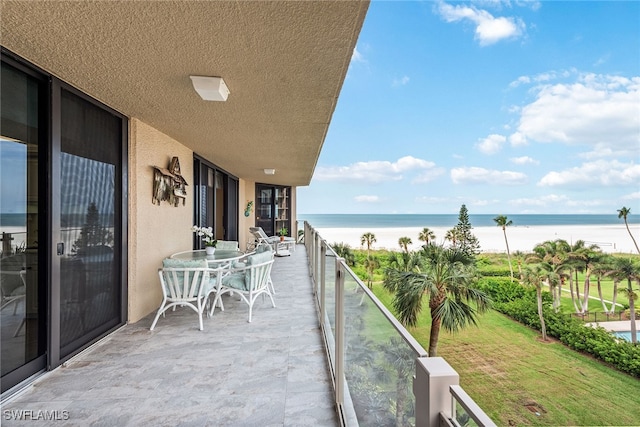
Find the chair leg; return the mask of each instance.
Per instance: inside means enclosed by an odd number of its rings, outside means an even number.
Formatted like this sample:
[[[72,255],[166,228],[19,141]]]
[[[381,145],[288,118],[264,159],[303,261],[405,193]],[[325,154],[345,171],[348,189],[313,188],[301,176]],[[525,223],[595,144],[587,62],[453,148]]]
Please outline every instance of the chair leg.
[[[206,310],[207,299],[202,298],[197,301],[199,324],[199,330],[203,332],[203,319],[202,314],[204,313],[202,312]]]
[[[26,318],[24,317],[23,317],[20,324],[19,325],[14,334],[13,337],[17,337],[22,329],[26,322]]]
[[[154,329],[157,322],[161,314],[164,314],[164,308],[166,304],[166,299],[164,299],[154,319],[150,328],[150,332],[151,331]]]

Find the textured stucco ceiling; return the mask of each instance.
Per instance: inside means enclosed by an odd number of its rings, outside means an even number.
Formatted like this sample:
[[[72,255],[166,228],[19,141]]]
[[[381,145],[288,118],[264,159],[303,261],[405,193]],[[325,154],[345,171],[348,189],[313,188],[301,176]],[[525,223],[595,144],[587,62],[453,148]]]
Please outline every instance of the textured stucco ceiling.
[[[3,46],[126,115],[140,119],[184,144],[196,152],[234,175],[253,181],[292,185],[306,185],[310,182],[368,6],[368,1],[61,1],[1,1],[1,40]],[[190,75],[222,76],[231,92],[226,102],[202,101],[191,86]],[[276,176],[264,176],[263,168],[276,168]]]

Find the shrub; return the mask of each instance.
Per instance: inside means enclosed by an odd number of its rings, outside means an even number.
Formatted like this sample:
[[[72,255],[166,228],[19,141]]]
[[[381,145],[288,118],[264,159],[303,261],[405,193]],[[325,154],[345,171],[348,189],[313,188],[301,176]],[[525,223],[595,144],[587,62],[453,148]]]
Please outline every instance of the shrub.
[[[510,271],[508,267],[505,268],[500,266],[486,266],[479,268],[478,272],[481,276],[500,277],[505,277],[510,278]]]
[[[506,277],[481,277],[478,282],[478,288],[488,294],[494,302],[509,302],[523,297],[527,290],[520,284],[515,282],[511,282],[510,278]]]
[[[591,327],[576,319],[552,311],[549,307],[551,297],[548,292],[543,292],[544,316],[548,335],[556,338],[572,349],[589,354],[611,365],[617,369],[640,378],[640,346],[617,338],[603,328],[599,327]],[[520,285],[524,292],[522,296],[509,300],[518,293],[507,284],[491,282],[486,284],[495,302],[493,307],[498,311],[529,327],[540,330],[540,322],[538,316],[535,289],[526,289]]]

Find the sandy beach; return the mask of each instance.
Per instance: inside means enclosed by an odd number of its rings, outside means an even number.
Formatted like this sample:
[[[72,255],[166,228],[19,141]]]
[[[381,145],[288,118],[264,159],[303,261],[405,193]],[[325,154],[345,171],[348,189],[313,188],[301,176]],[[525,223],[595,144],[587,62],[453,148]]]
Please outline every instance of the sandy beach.
[[[612,253],[637,253],[632,240],[625,226],[621,225],[609,225],[515,226],[507,227],[507,237],[511,253],[516,251],[529,252],[539,243],[549,240],[563,239],[570,243],[583,239],[588,245],[595,244],[599,246],[603,252]],[[405,236],[410,238],[414,244],[408,246],[410,250],[418,249],[423,243],[417,239],[422,227],[408,227],[406,228],[317,228],[318,232],[329,244],[342,242],[348,244],[353,248],[362,248],[360,241],[361,236],[367,232],[373,233],[377,239],[373,249],[381,249],[400,250],[398,239]],[[474,227],[471,232],[478,238],[482,252],[506,253],[504,234],[499,226],[493,227]],[[428,227],[435,232],[437,243],[442,243],[449,227]],[[631,230],[636,240],[640,244],[640,227],[632,225]]]

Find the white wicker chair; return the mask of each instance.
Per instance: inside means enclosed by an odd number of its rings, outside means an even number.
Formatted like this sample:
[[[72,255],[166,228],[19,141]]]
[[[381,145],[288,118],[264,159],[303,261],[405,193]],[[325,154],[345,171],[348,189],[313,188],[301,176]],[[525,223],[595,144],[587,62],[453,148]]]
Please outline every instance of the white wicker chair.
[[[206,266],[206,261],[186,261],[171,259],[164,259],[162,268],[158,270],[163,296],[163,300],[149,330],[154,329],[159,317],[171,308],[186,306],[192,309],[199,315],[199,329],[203,331],[203,320],[202,315],[206,310],[207,301],[211,293],[215,292],[218,287],[215,283],[220,281],[221,275],[219,269],[211,269]]]
[[[274,308],[275,304],[271,291],[272,285],[270,273],[274,260],[272,251],[264,251],[246,257],[246,262],[239,262],[235,263],[227,275],[221,276],[216,291],[216,295],[210,311],[209,315],[213,315],[216,306],[224,294],[238,294],[243,301],[249,305],[249,316],[248,321],[251,322],[253,306],[258,296],[268,295]]]

